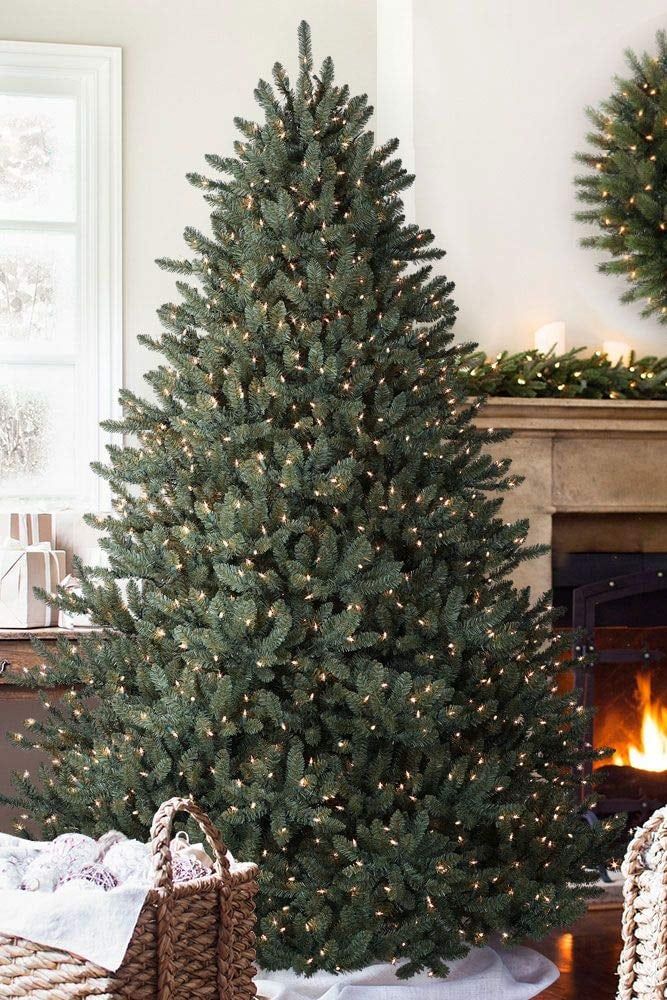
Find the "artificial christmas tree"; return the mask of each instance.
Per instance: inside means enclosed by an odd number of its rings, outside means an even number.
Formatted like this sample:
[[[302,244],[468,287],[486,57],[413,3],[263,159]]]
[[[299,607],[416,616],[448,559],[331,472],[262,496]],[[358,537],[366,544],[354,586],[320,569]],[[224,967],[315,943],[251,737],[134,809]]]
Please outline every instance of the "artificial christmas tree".
[[[125,420],[109,426],[134,442],[110,450],[110,464],[99,470],[112,486],[115,514],[91,521],[104,529],[110,570],[81,570],[83,597],[61,597],[61,606],[88,611],[107,632],[45,654],[54,682],[73,685],[64,702],[20,738],[49,755],[40,781],[17,777],[20,803],[51,831],[121,829],[130,836],[144,836],[156,805],[169,794],[192,794],[211,815],[236,855],[261,863],[259,950],[262,966],[308,972],[357,968],[374,960],[405,959],[402,975],[424,967],[442,974],[445,963],[497,931],[507,940],[542,932],[581,913],[599,838],[576,814],[573,791],[583,759],[584,717],[572,697],[556,694],[557,652],[547,598],[531,606],[527,592],[514,590],[508,575],[535,551],[524,546],[526,524],[507,524],[499,516],[502,494],[516,482],[484,449],[502,435],[477,431],[458,364],[471,346],[452,344],[452,284],[431,272],[432,234],[404,223],[400,193],[412,180],[393,157],[396,140],[374,151],[367,101],[334,84],[331,59],[313,76],[308,27],[301,24],[299,77],[293,88],[280,64],[274,68],[275,89],[261,81],[255,93],[265,116],[262,125],[240,120],[236,158],[207,157],[229,180],[191,176],[212,206],[211,237],[189,229],[190,260],[160,262],[190,280],[179,282],[180,302],[162,307],[163,335],[143,342],[162,353],[163,363],[148,375],[154,401],[124,391]],[[138,579],[123,601],[115,578]]]

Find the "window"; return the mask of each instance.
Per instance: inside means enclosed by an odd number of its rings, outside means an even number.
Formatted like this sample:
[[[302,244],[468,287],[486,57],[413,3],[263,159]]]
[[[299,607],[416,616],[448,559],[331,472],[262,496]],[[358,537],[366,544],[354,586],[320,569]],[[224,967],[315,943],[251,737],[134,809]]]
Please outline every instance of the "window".
[[[120,49],[92,46],[0,42],[0,506],[39,505],[41,509],[102,509],[108,505],[105,485],[89,470],[89,462],[103,457],[107,436],[98,426],[101,419],[117,415],[117,396],[122,374],[122,333]]]

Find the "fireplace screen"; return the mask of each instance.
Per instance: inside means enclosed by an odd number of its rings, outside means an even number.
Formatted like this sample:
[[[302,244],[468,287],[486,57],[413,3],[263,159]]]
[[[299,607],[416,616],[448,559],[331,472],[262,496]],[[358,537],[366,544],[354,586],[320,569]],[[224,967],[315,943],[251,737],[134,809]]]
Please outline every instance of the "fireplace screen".
[[[638,630],[598,629],[595,634],[596,649],[601,653],[609,649],[630,649],[638,654],[635,661],[622,664],[598,664],[593,667],[596,676],[594,685],[596,714],[593,724],[593,744],[596,748],[609,747],[614,749],[613,757],[604,764],[656,772],[667,771],[667,629]],[[644,658],[646,649],[654,654],[648,663]],[[662,654],[662,665],[655,655],[658,651]]]
[[[596,709],[588,737],[594,748],[610,747],[614,752],[609,759],[597,763],[600,800],[596,810],[599,815],[630,813],[634,824],[667,802],[667,554],[623,554],[575,553],[554,559],[555,603],[566,608],[562,625],[572,629],[573,641],[571,682],[582,705]],[[590,790],[583,784],[582,797]]]

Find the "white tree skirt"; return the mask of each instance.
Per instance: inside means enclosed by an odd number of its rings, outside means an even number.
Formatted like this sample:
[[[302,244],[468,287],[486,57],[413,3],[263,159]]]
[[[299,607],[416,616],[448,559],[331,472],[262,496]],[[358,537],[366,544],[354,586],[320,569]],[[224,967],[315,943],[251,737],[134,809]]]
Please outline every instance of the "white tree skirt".
[[[308,979],[290,971],[270,972],[259,971],[255,980],[259,996],[273,1000],[529,1000],[553,983],[560,975],[554,964],[531,949],[520,947],[511,950],[489,947],[473,950],[463,959],[449,963],[451,972],[445,981],[422,973],[404,981],[396,977],[396,966],[387,963],[370,966],[358,971],[339,975],[318,972]]]

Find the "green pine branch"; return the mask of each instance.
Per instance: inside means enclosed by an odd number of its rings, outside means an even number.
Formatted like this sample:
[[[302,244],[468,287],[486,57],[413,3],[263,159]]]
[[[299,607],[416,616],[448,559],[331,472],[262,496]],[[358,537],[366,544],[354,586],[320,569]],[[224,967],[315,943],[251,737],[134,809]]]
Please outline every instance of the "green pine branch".
[[[663,400],[667,399],[667,357],[644,356],[639,358],[632,351],[628,361],[611,362],[604,353],[597,351],[589,356],[582,355],[586,348],[580,347],[559,355],[552,351],[545,354],[535,350],[514,353],[504,352],[491,359],[483,352],[473,352],[463,361],[462,370],[468,384],[470,395],[510,397]]]

